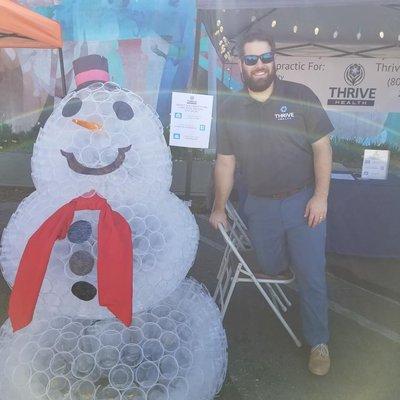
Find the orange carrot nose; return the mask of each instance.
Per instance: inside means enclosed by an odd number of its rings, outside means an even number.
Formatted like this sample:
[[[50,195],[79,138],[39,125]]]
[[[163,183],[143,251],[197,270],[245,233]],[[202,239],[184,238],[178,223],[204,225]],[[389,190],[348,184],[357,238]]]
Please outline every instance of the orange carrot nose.
[[[102,128],[102,124],[94,122],[78,119],[72,119],[72,123],[73,122],[78,125],[83,127],[94,132],[98,132]]]

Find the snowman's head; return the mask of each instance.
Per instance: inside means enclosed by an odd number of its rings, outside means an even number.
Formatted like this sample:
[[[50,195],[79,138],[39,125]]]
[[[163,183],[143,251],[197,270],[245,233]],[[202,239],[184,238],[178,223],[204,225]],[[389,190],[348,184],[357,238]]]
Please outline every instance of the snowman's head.
[[[131,192],[137,190],[141,192],[147,190],[153,193],[162,190],[168,190],[171,182],[171,162],[170,153],[164,139],[162,126],[157,115],[149,106],[145,105],[140,97],[128,90],[121,88],[117,84],[104,80],[108,77],[105,71],[100,71],[101,81],[93,82],[91,71],[99,74],[99,70],[94,69],[77,73],[80,80],[77,90],[66,96],[54,110],[41,132],[35,145],[32,160],[32,175],[37,189],[66,190],[78,195],[93,189],[105,196],[110,197],[117,191],[123,191],[127,189]],[[105,58],[98,56],[89,56],[82,59],[93,59],[98,58],[104,62]]]

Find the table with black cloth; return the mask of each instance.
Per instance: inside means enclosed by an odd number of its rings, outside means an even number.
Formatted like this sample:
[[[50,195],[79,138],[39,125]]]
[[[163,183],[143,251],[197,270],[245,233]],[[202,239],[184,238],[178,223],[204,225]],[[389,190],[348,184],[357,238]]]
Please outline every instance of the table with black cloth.
[[[350,255],[374,257],[400,258],[400,177],[389,175],[388,180],[364,180],[358,179],[354,180],[332,179],[331,183],[328,206],[327,229],[327,251],[345,255]]]

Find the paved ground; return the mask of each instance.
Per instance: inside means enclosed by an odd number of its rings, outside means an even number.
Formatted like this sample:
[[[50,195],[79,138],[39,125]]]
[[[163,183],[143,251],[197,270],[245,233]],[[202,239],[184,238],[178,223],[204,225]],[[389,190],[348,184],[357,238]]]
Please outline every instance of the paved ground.
[[[229,342],[229,364],[226,382],[217,399],[222,400],[400,400],[400,260],[366,260],[330,255],[329,260],[328,277],[330,293],[332,339],[330,345],[332,356],[332,370],[328,376],[322,378],[311,376],[306,367],[309,349],[296,347],[254,287],[248,284],[239,287],[235,293],[224,322]],[[208,226],[205,216],[197,216],[201,234],[201,239],[197,259],[190,273],[204,283],[212,293],[216,283],[215,277],[222,254],[223,243],[220,236]],[[0,191],[0,233],[5,226],[10,216],[26,192],[18,190]],[[297,296],[294,287],[286,290],[294,304],[286,317],[296,333],[300,333]],[[0,316],[4,321],[9,291],[4,281],[0,279]]]

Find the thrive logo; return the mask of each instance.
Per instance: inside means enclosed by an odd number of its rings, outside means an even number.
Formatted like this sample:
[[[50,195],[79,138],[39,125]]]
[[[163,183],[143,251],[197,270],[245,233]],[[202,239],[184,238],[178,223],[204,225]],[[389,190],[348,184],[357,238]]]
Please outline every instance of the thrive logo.
[[[349,86],[337,87],[329,87],[330,93],[327,104],[329,105],[352,106],[374,106],[376,95],[376,88],[368,88],[356,87],[363,82],[366,74],[364,67],[360,64],[353,63],[347,66],[344,72],[344,81]]]
[[[294,113],[292,112],[288,112],[288,107],[285,105],[280,107],[280,113],[275,113],[275,118],[280,121],[283,120],[290,120],[294,118]]]
[[[364,67],[360,64],[350,64],[345,70],[344,75],[344,79],[347,84],[351,86],[357,86],[364,80],[365,76],[365,72]]]

